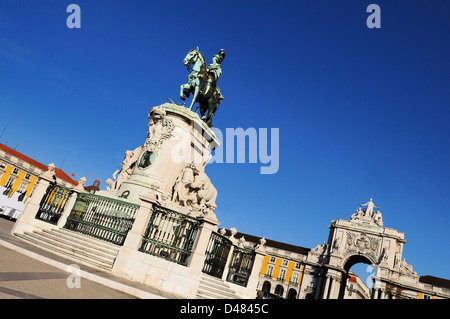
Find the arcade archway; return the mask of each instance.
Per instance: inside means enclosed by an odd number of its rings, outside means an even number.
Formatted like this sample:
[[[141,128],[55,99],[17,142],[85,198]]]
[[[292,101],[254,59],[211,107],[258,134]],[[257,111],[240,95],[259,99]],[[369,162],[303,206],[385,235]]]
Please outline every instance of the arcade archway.
[[[418,289],[413,287],[419,285],[419,277],[403,256],[403,246],[406,242],[405,234],[396,229],[384,227],[381,213],[371,199],[365,204],[360,204],[355,213],[351,215],[350,220],[338,219],[332,221],[329,234],[328,241],[318,245],[309,251],[306,261],[305,276],[303,280],[305,284],[299,294],[302,298],[331,299],[343,298],[349,277],[349,272],[354,265],[361,264],[367,266],[363,278],[354,278],[355,293],[360,293],[361,297],[376,299],[416,298]],[[371,291],[366,289],[368,283],[372,283]],[[372,265],[372,271],[369,270],[367,265]],[[367,207],[363,211],[360,207]]]
[[[271,285],[269,281],[265,281],[263,285],[262,290],[263,292],[270,293],[271,287]]]
[[[282,297],[284,293],[284,289],[282,285],[278,284],[275,288],[274,294],[275,294],[281,297],[281,295]]]
[[[355,285],[361,286],[361,292],[364,291],[363,287],[367,287],[366,282],[367,276],[361,276],[361,272],[350,272],[354,267],[361,264],[373,267],[374,263],[368,257],[361,255],[353,255],[348,258],[344,264],[343,269],[344,271],[342,275],[341,285],[340,286],[338,299],[346,299],[346,288],[348,285],[349,280],[355,279]],[[353,276],[353,279],[351,273],[359,277],[358,282]],[[369,275],[369,273],[366,274]],[[350,293],[351,295],[351,290]]]
[[[286,299],[297,299],[297,290],[293,288],[290,288],[287,295]]]

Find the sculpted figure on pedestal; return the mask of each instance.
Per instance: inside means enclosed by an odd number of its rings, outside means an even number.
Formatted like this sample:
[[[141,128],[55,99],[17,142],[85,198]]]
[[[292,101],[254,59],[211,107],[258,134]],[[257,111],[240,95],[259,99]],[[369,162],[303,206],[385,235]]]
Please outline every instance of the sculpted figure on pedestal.
[[[369,224],[373,224],[379,227],[383,227],[383,222],[381,212],[378,210],[375,214],[374,209],[375,208],[379,209],[379,207],[376,207],[372,201],[372,197],[367,203],[359,205],[357,211],[353,214],[350,216],[351,221],[359,222]],[[363,211],[360,207],[365,207],[367,208]]]
[[[327,243],[324,241],[323,243],[318,245],[314,248],[313,247],[312,251],[318,254],[322,254],[325,253],[325,252],[327,248]]]
[[[381,227],[383,227],[383,223],[382,216],[380,211],[377,211],[374,215],[374,220],[375,224],[376,224]]]
[[[363,215],[363,210],[362,212],[361,207],[358,207],[357,211],[351,216],[351,220],[359,220],[361,219]]]
[[[418,274],[415,272],[413,272],[413,267],[407,263],[405,258],[402,258],[404,259],[400,261],[400,272],[405,274],[416,275]]]
[[[381,209],[378,207],[376,207],[372,201],[372,198],[370,198],[370,199],[367,203],[359,205],[360,207],[364,207],[365,206],[366,208],[364,212],[365,213],[364,215],[369,217],[371,218],[373,217],[374,209],[374,208]]]
[[[129,179],[136,165],[140,168],[144,169],[151,165],[155,159],[157,153],[165,140],[171,137],[171,133],[174,128],[172,120],[167,118],[164,110],[160,107],[155,107],[150,110],[149,116],[149,127],[146,140],[144,145],[138,147],[132,151],[127,149],[120,169],[115,171],[112,175],[113,179],[107,179],[106,184],[108,185],[107,189],[111,194],[115,194],[122,184]]]
[[[173,188],[172,201],[182,206],[190,206],[195,198],[194,194],[190,194],[190,183],[194,181],[194,175],[193,164],[190,164],[185,167],[177,178],[175,184]]]
[[[217,207],[215,203],[217,196],[217,191],[204,171],[204,165],[199,163],[191,163],[185,167],[176,180],[173,190],[172,201],[180,205],[181,206],[190,207],[191,211],[200,212],[204,214],[212,211]]]
[[[140,146],[133,151],[127,150],[123,161],[121,164],[121,170],[116,170],[113,174],[113,180],[109,179],[105,182],[111,187],[108,190],[109,192],[114,193],[118,190],[121,184],[129,178],[134,168],[141,150],[142,146]]]
[[[149,127],[146,140],[143,146],[141,151],[142,155],[138,163],[138,167],[144,169],[151,165],[153,163],[158,152],[161,148],[164,141],[170,138],[174,129],[174,125],[171,119],[167,118],[165,110],[161,107],[153,107],[149,114]]]

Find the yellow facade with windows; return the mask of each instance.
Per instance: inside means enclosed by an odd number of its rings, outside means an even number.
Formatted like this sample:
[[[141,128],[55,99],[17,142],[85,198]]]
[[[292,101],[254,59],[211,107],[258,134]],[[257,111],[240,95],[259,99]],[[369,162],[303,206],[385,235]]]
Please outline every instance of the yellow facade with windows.
[[[295,268],[298,262],[292,261],[277,257],[267,255],[264,257],[260,272],[260,276],[269,277],[275,280],[281,281],[293,285],[300,285],[301,283],[303,273],[304,265],[300,265],[300,268]],[[271,274],[269,272],[269,266],[273,266]],[[293,276],[295,271],[298,273],[298,276]]]
[[[5,186],[5,185],[8,180],[10,176],[12,171],[13,171],[13,167],[9,165],[7,165],[3,162],[0,161],[0,165],[3,164],[5,166],[4,171],[0,178],[0,186]]]
[[[30,196],[33,189],[38,179],[38,178],[17,167],[15,167],[3,161],[0,161],[0,186],[5,187],[10,187],[10,191],[8,196],[12,196],[14,192],[18,191],[21,193],[25,192],[26,195],[25,200]]]

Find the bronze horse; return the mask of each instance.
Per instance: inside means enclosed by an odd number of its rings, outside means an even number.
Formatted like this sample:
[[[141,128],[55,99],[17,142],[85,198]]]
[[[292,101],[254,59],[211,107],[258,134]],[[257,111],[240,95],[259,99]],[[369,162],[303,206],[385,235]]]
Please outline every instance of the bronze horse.
[[[191,111],[196,101],[199,103],[201,119],[209,126],[211,127],[212,123],[212,119],[223,97],[220,92],[216,84],[221,74],[221,68],[220,64],[223,60],[225,56],[225,51],[221,50],[213,58],[213,63],[206,67],[206,65],[204,57],[198,48],[190,50],[182,62],[187,66],[190,73],[188,77],[188,83],[184,84],[180,86],[180,97],[183,101],[193,93],[193,99],[189,108]]]

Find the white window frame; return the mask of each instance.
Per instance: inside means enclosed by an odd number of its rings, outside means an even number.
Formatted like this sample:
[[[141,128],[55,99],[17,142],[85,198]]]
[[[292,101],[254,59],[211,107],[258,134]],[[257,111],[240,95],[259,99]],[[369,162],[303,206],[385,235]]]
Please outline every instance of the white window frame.
[[[15,182],[16,178],[15,176],[10,176],[7,181],[5,185],[5,188],[12,187]]]
[[[271,277],[272,277],[273,272],[274,268],[274,266],[272,265],[268,265],[267,272],[266,271],[266,276]]]
[[[286,269],[282,268],[281,267],[280,272],[278,279],[281,281],[284,281],[285,280],[286,272],[287,272]]]
[[[299,279],[300,275],[299,272],[293,272],[291,280],[291,282],[293,282],[297,283]]]

